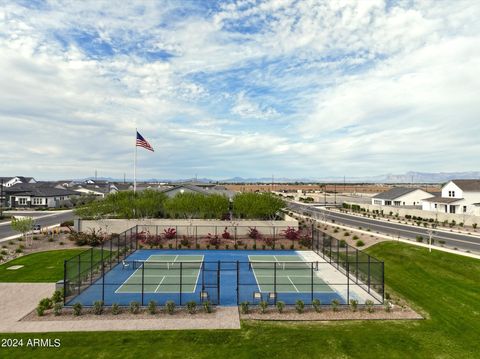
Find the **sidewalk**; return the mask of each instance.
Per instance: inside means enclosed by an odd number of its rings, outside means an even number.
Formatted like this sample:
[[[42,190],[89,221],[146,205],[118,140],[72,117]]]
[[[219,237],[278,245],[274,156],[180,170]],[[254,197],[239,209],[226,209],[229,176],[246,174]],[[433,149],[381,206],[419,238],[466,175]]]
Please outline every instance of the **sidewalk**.
[[[102,318],[94,320],[87,320],[80,318],[75,320],[72,316],[72,320],[51,320],[19,321],[35,309],[40,299],[51,296],[55,288],[54,283],[0,283],[0,332],[5,333],[59,332],[76,331],[113,331],[136,330],[175,330],[198,329],[240,329],[240,321],[237,307],[217,307],[215,312],[208,315],[208,318],[191,316],[175,318],[129,319],[122,320]]]

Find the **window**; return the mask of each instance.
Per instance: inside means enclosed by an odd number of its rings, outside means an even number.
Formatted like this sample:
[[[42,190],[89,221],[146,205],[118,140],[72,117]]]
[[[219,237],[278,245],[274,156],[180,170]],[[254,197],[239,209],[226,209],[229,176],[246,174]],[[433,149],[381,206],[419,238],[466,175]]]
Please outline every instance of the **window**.
[[[453,191],[448,191],[448,197],[451,197],[452,195],[451,196],[452,192]]]
[[[43,203],[43,199],[41,198],[33,198],[33,204],[36,205],[42,205]]]
[[[401,201],[394,201],[394,205],[396,206],[400,206],[401,205]]]
[[[463,206],[463,212],[466,213],[467,211],[467,206]]]
[[[456,206],[450,205],[450,213],[455,213],[456,212],[455,209]]]
[[[437,205],[438,206],[435,202],[434,208],[437,209]]]
[[[455,191],[452,191],[452,197],[455,197]]]
[[[385,201],[385,205],[391,205],[391,201]]]
[[[22,205],[26,205],[27,203],[27,199],[25,198],[19,198],[18,201],[19,204]]]

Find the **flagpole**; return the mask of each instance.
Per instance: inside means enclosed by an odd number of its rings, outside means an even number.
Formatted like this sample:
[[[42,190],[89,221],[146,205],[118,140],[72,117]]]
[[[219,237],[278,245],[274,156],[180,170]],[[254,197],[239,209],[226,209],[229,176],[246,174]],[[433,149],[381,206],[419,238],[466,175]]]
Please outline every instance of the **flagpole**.
[[[135,143],[134,160],[134,173],[133,177],[134,183],[134,193],[136,193],[136,171],[137,153],[137,128],[135,128]]]

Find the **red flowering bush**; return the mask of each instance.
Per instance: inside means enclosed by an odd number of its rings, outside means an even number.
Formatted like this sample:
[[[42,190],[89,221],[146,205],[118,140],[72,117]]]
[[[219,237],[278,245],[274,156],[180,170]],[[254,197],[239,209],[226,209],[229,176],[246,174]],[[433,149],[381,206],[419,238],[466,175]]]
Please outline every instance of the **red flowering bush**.
[[[261,233],[255,228],[249,227],[249,229],[248,236],[252,239],[261,239],[262,237]]]
[[[207,238],[209,244],[215,246],[220,245],[221,241],[218,235],[213,235],[210,233],[208,233]]]
[[[296,230],[295,228],[291,227],[286,227],[288,228],[282,231],[287,239],[292,240],[298,240],[300,237],[300,230]]]
[[[164,229],[164,234],[163,234],[165,239],[169,240],[171,239],[175,239],[177,233],[175,228],[167,228],[169,229]]]
[[[227,227],[226,226],[222,234],[222,238],[225,239],[231,239],[231,235],[228,231]]]

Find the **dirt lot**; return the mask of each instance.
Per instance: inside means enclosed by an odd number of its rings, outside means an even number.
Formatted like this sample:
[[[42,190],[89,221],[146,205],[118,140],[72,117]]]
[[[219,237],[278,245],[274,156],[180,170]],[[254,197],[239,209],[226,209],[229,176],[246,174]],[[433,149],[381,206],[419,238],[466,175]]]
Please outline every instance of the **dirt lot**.
[[[378,193],[386,191],[395,186],[391,185],[371,184],[348,184],[343,185],[343,183],[335,184],[290,184],[274,183],[273,185],[271,184],[229,184],[223,185],[229,190],[246,192],[263,191],[278,191],[297,192],[298,190],[303,191],[325,191],[332,193],[336,191],[338,193]],[[426,188],[427,191],[439,191],[441,186],[428,185]],[[426,187],[422,185],[422,190]]]

